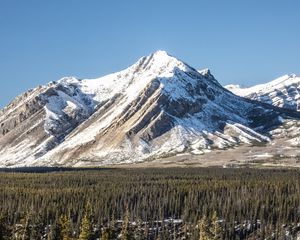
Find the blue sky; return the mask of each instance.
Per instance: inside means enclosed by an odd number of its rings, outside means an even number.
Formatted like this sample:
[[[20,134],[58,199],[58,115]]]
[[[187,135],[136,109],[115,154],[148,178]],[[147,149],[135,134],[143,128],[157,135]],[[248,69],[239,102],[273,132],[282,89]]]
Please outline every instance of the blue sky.
[[[251,85],[268,81],[287,73],[300,74],[300,13],[300,0],[253,0],[249,1],[235,0],[153,0],[149,1],[135,0],[53,0],[49,1],[33,0],[0,0],[0,107],[2,107],[23,91],[65,76],[76,76],[82,78],[98,77],[125,68],[133,63],[140,57],[160,49],[165,50],[196,68],[202,69],[208,67],[222,84],[236,83]]]

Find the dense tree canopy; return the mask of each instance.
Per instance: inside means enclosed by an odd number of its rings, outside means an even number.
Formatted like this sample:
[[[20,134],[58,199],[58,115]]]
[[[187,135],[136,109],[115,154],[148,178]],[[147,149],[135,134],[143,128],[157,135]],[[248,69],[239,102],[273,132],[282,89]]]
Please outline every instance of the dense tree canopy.
[[[296,225],[300,222],[300,171],[294,170],[253,169],[184,168],[178,169],[107,169],[72,171],[61,171],[37,173],[28,173],[4,172],[0,173],[0,239],[12,239],[11,235],[23,239],[56,239],[114,239],[118,237],[125,239],[200,239],[239,239],[256,239],[274,233],[281,234],[283,224],[292,235],[297,229]]]

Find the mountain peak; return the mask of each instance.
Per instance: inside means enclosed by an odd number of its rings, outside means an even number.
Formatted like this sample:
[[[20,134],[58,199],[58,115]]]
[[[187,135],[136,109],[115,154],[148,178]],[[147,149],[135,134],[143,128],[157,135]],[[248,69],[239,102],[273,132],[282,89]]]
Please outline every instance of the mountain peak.
[[[224,89],[213,77],[208,68],[199,72],[182,61],[170,55],[165,51],[160,50],[140,59],[134,64],[124,70],[95,79],[80,79],[73,77],[66,77],[41,88],[25,93],[0,113],[0,166],[53,165],[59,164],[77,166],[89,164],[109,164],[140,161],[147,159],[182,153],[202,154],[213,147],[222,149],[256,141],[266,141],[270,139],[262,135],[256,129],[268,134],[270,118],[282,114],[266,106],[266,112],[256,101],[252,102],[235,96]],[[290,96],[299,96],[294,93],[292,88]],[[260,118],[257,123],[253,123],[259,114]],[[289,82],[296,82],[292,77]]]
[[[198,72],[203,75],[210,75],[211,73],[209,68],[204,68],[206,69],[199,70]]]
[[[159,64],[163,65],[168,63],[171,62],[183,63],[175,57],[171,55],[165,51],[161,50],[159,50],[151,54],[148,58]]]
[[[206,69],[198,70],[198,71],[200,74],[204,76],[209,78],[213,78],[214,80],[214,77],[211,72],[209,68],[204,68]]]
[[[293,73],[294,74],[289,74],[290,79],[291,78],[294,78],[299,77],[297,75]]]
[[[276,79],[266,83],[257,85],[247,88],[243,88],[237,85],[228,85],[224,87],[227,89],[237,95],[255,100],[257,100],[279,107],[281,107],[293,110],[300,111],[299,107],[300,105],[300,78],[294,74],[286,74]]]
[[[187,72],[192,71],[192,68],[188,65],[182,61],[162,50],[159,50],[147,56],[140,58],[138,62],[127,69],[130,71],[135,71],[137,70],[141,72],[141,69],[145,70],[149,76],[149,74],[156,77],[165,77],[173,75],[175,70],[178,69],[182,71]]]
[[[171,55],[166,52],[167,51],[162,50],[158,50],[152,54],[153,56],[162,57],[170,57]]]
[[[58,83],[63,84],[67,84],[78,83],[79,81],[79,79],[73,76],[67,76],[69,77],[64,77],[57,81]]]

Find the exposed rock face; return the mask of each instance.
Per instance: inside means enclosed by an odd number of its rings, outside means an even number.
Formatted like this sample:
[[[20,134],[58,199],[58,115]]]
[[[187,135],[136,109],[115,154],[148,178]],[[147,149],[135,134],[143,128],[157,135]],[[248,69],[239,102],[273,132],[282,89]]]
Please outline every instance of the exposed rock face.
[[[282,163],[285,161],[294,162],[293,164],[299,165],[298,160],[300,156],[299,148],[300,146],[300,123],[299,119],[300,103],[300,78],[294,74],[286,75],[267,83],[247,88],[242,88],[237,85],[229,85],[224,87],[240,96],[253,100],[258,101],[268,107],[269,104],[275,107],[281,107],[280,111],[284,112],[292,117],[286,119],[279,117],[274,117],[275,113],[271,112],[270,113],[268,118],[263,120],[263,123],[258,113],[252,111],[253,119],[252,127],[256,127],[263,124],[264,121],[267,123],[263,126],[259,127],[260,130],[267,133],[273,141],[265,148],[264,153]],[[298,112],[291,112],[296,111]]]
[[[282,121],[291,115],[294,111],[282,111],[271,106],[242,98],[233,94],[222,87],[208,70],[198,72],[192,67],[162,51],[158,51],[150,56],[141,58],[137,63],[122,71],[97,79],[89,79],[79,80],[75,78],[65,78],[30,91],[19,97],[0,112],[0,123],[2,135],[0,139],[0,166],[46,165],[67,165],[71,166],[112,164],[117,163],[142,161],[169,155],[185,152],[193,154],[202,154],[215,148],[224,149],[242,144],[251,144],[255,142],[269,142],[271,136],[270,132],[282,125]]]
[[[25,93],[17,98],[0,112],[0,130],[2,137],[0,134],[0,158],[2,165],[13,165],[17,164],[26,165],[31,165],[33,162],[63,141],[65,136],[91,115],[93,111],[92,102],[76,89],[72,86],[66,87],[58,83],[51,83],[46,86],[36,88]]]
[[[286,75],[265,84],[262,84],[247,88],[242,88],[238,85],[229,85],[225,86],[227,89],[240,96],[246,97],[250,99],[256,100],[270,104],[279,107],[300,111],[300,78],[294,74]]]

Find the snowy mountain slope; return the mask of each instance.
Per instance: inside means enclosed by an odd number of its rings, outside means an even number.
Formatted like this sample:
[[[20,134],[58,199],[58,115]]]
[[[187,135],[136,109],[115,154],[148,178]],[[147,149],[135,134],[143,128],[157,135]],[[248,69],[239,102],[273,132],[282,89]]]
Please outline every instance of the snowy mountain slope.
[[[30,164],[63,141],[65,136],[73,130],[76,126],[89,117],[94,110],[94,103],[90,97],[82,92],[72,83],[76,80],[72,78],[66,78],[56,82],[49,83],[47,86],[41,86],[29,91],[18,97],[6,107],[0,111],[0,146],[1,162],[3,165]]]
[[[249,127],[253,124],[252,120],[259,114],[262,122],[257,127],[265,130],[279,123],[278,117],[280,113],[265,109],[261,106],[244,100],[223,89],[210,73],[206,74],[200,73],[189,66],[164,52],[160,51],[138,61],[138,63],[120,73],[105,77],[106,81],[114,82],[121,78],[123,86],[119,94],[99,108],[95,114],[68,136],[64,142],[46,155],[41,161],[50,164],[55,160],[55,164],[86,165],[87,163],[96,165],[105,164],[140,161],[188,151],[195,154],[200,154],[212,148],[226,148],[245,143],[268,141],[268,137],[262,135]],[[94,83],[101,83],[104,78],[99,78]],[[268,119],[267,123],[262,119]]]
[[[264,102],[276,106],[290,109],[300,111],[300,78],[294,74],[289,75],[285,75],[268,83],[262,84],[247,88],[243,88],[238,85],[228,85],[224,87],[237,95]]]
[[[265,104],[270,104],[277,107],[280,107],[284,110],[288,111],[293,110],[300,111],[300,78],[294,74],[286,75],[267,83],[258,85],[248,88],[242,88],[237,85],[228,85],[224,87],[236,94],[247,98],[253,100],[259,101]],[[299,165],[297,164],[300,154],[299,150],[300,142],[300,124],[299,117],[295,116],[296,118],[281,119],[282,124],[269,132],[273,142],[262,151],[270,157],[275,156],[276,162],[290,162],[290,164]]]
[[[95,79],[80,79],[69,77],[32,90],[18,97],[9,105],[0,112],[0,166],[46,165],[50,166],[57,165],[79,166],[84,165],[97,165],[143,161],[185,152],[193,154],[202,154],[215,148],[224,149],[244,143],[266,142],[270,141],[270,132],[280,126],[289,113],[248,100],[235,95],[223,88],[208,70],[198,71],[163,51],[159,51],[140,59],[137,63],[122,71]]]

